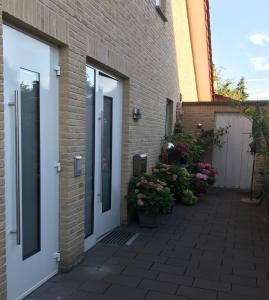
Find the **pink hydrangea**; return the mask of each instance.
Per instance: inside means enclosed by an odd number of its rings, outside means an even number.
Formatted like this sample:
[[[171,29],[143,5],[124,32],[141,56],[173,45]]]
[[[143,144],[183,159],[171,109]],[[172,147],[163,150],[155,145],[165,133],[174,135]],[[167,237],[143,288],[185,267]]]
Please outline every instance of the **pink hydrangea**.
[[[169,156],[167,152],[163,152],[161,155],[162,161],[167,163],[169,160]]]
[[[178,176],[175,174],[173,174],[172,177],[172,181],[176,182],[174,181],[176,181]]]
[[[207,181],[209,177],[210,176],[201,173],[197,173],[196,176],[196,178],[200,180]]]
[[[139,206],[144,206],[144,201],[142,199],[138,199],[137,204]]]
[[[176,143],[175,147],[176,151],[180,152],[181,153],[186,153],[189,147],[188,145],[184,143],[179,142],[177,143]]]
[[[199,169],[205,169],[205,164],[203,163],[198,163],[197,166]]]
[[[202,169],[201,172],[203,174],[210,176],[211,172],[210,171],[206,169]]]
[[[218,169],[216,168],[212,168],[213,175],[214,174],[218,174]]]

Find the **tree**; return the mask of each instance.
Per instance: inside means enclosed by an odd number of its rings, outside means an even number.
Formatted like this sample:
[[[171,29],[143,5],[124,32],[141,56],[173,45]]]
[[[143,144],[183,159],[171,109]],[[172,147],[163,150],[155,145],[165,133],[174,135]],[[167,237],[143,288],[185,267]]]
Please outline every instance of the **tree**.
[[[216,94],[231,98],[231,99],[236,100],[243,101],[247,99],[249,95],[248,95],[246,86],[245,77],[241,77],[239,81],[237,82],[233,79],[224,79],[222,76],[222,72],[223,68],[216,68],[214,65],[213,69],[214,73],[213,81],[214,79],[214,89]]]

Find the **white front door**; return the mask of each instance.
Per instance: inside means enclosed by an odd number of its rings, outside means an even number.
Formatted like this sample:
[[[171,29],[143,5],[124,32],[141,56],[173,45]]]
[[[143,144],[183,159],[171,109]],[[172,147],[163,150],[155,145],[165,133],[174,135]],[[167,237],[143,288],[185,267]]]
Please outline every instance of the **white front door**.
[[[219,187],[236,188],[246,190],[250,189],[251,185],[253,161],[253,155],[251,154],[249,145],[252,140],[251,136],[252,132],[252,122],[244,116],[238,113],[216,113],[215,118],[215,129],[222,127],[230,126],[228,134],[223,136],[223,148],[214,147],[213,158],[213,164],[219,170],[219,174],[216,177],[216,182],[215,186]]]
[[[121,168],[122,126],[122,83],[118,80],[96,69],[87,66],[87,90],[86,88],[87,121],[86,173],[85,184],[86,188],[85,199],[85,230],[86,234],[85,249],[89,249],[101,237],[116,227],[120,225]]]
[[[58,50],[18,31],[8,26],[4,26],[3,30],[4,50],[4,102],[5,124],[5,169],[6,227],[7,269],[7,287],[9,300],[21,299],[58,272],[58,264],[55,258],[58,250],[58,174],[55,165],[58,161],[58,79],[54,70],[58,63]]]

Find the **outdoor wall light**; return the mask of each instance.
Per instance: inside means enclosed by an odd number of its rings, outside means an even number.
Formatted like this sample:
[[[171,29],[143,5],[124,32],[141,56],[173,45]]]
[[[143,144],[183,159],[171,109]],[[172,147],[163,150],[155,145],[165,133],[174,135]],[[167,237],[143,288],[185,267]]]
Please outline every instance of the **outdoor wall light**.
[[[134,108],[133,111],[133,118],[134,120],[138,120],[141,119],[142,116],[141,113],[140,109],[136,108]]]
[[[200,129],[204,126],[203,125],[202,123],[198,123],[197,126],[198,129]]]

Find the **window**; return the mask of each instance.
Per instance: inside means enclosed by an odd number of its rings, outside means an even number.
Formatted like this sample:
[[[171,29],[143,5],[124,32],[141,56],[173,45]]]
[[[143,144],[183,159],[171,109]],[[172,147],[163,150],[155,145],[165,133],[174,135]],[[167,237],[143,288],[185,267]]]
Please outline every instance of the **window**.
[[[166,136],[172,134],[173,128],[173,101],[167,99],[166,104],[166,111],[165,128],[165,134]]]
[[[156,8],[158,12],[162,19],[166,22],[168,21],[166,17],[166,0],[156,0]]]

